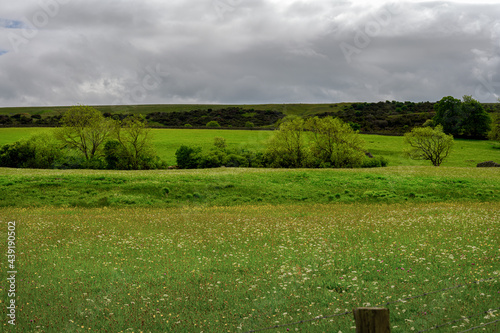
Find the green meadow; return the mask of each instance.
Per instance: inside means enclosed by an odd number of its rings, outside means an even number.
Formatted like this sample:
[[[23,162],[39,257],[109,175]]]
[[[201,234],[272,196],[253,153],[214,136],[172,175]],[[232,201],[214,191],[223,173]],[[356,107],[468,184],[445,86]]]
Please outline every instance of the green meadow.
[[[486,141],[455,140],[455,149],[449,160],[439,167],[432,167],[429,162],[408,160],[402,156],[402,137],[363,135],[367,148],[373,155],[387,157],[390,167],[370,169],[261,169],[227,168],[192,170],[118,171],[104,170],[40,170],[0,168],[0,252],[2,256],[0,276],[0,331],[11,332],[246,332],[273,327],[268,332],[354,332],[353,308],[365,306],[389,307],[392,332],[417,332],[432,329],[436,332],[460,332],[483,325],[486,331],[495,331],[500,307],[498,246],[500,242],[500,172],[495,168],[475,168],[476,163],[488,160],[499,161],[499,151]],[[170,164],[175,164],[174,151],[182,144],[211,147],[215,136],[224,137],[231,148],[263,149],[272,131],[154,129],[152,133],[158,154]],[[7,252],[8,224],[15,220],[16,262],[16,327],[8,323],[9,286]],[[46,128],[0,129],[0,145],[50,130]]]
[[[196,146],[208,149],[213,146],[213,137],[221,137],[225,138],[229,148],[241,148],[257,150],[264,149],[268,140],[272,135],[273,131],[235,130],[203,129],[152,129],[151,133],[158,155],[170,165],[176,165],[175,152],[182,144]],[[448,160],[444,161],[443,166],[458,167],[475,167],[477,163],[491,160],[500,161],[500,150],[493,148],[494,144],[489,141],[473,140],[459,140],[455,140],[454,149]],[[404,157],[402,153],[404,147],[403,142],[403,137],[399,136],[365,135],[361,135],[366,144],[366,149],[376,156],[382,156],[388,159],[390,166],[428,166],[431,162],[423,161],[415,161]],[[44,133],[49,133],[54,130],[50,128],[1,128],[0,133],[0,145],[14,142],[21,139],[26,139],[33,135]]]
[[[498,289],[499,268],[498,255],[500,210],[497,203],[455,203],[355,204],[239,205],[222,207],[188,206],[167,209],[149,208],[56,208],[48,206],[37,208],[8,208],[0,210],[1,238],[6,239],[6,221],[16,221],[17,245],[17,327],[20,332],[241,332],[288,324],[270,332],[354,332],[353,308],[364,306],[384,306],[390,309],[392,332],[419,331],[442,325],[438,332],[463,331],[495,320],[498,315],[499,300]],[[6,320],[6,284],[2,283],[0,313],[4,332],[16,331]],[[0,278],[6,282],[7,265],[3,262]],[[6,252],[6,242],[2,242],[0,250]]]

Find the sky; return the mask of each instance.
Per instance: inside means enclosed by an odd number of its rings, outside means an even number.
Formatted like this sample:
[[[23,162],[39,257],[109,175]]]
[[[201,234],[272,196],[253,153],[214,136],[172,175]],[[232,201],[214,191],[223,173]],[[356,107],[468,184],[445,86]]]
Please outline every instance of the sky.
[[[498,1],[476,0],[464,1],[256,0],[24,0],[4,2],[0,16],[0,106],[112,105],[133,104],[236,104],[374,102],[389,100],[422,102],[437,101],[446,96],[459,98],[467,94],[482,102],[495,102],[500,95],[500,5]]]

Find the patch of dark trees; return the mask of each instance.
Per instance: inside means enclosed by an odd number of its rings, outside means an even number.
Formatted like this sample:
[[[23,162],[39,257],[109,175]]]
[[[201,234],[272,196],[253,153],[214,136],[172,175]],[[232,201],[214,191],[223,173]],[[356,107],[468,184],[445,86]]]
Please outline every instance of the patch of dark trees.
[[[286,115],[278,111],[266,110],[243,109],[236,107],[229,107],[221,109],[210,109],[204,110],[200,109],[186,112],[159,112],[149,113],[146,118],[151,122],[155,122],[163,125],[167,127],[181,127],[185,126],[200,127],[205,127],[209,121],[216,121],[222,127],[235,127],[239,128],[248,127],[262,127],[271,126]]]
[[[55,127],[59,126],[62,115],[48,116],[43,117],[39,114],[31,115],[27,113],[23,113],[21,114],[16,114],[11,116],[7,115],[0,115],[0,126],[5,127]]]
[[[404,134],[414,127],[421,126],[428,120],[433,118],[435,114],[434,107],[435,103],[427,102],[420,102],[418,103],[410,102],[385,101],[387,102],[369,103],[353,103],[337,112],[327,112],[316,115],[319,117],[335,116],[350,124],[355,129],[367,133],[396,134]]]

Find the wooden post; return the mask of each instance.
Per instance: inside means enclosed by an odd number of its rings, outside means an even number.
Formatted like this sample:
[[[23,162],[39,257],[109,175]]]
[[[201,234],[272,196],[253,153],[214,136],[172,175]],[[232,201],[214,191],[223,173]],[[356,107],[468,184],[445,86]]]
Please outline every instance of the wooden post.
[[[390,333],[389,309],[379,308],[361,307],[363,308],[357,308],[353,310],[356,326],[356,333]]]

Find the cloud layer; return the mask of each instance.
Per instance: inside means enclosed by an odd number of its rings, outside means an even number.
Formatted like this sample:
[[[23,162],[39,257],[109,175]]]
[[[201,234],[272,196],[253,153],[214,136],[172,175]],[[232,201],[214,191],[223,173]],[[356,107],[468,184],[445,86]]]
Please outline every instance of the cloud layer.
[[[29,0],[6,4],[0,21],[0,106],[99,104],[198,103],[305,103],[394,100],[435,101],[449,95],[457,97],[471,95],[483,102],[494,102],[500,94],[500,5],[454,1],[423,2],[306,0],[301,1],[253,0],[175,0],[164,1],[104,0]]]

